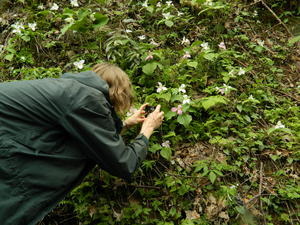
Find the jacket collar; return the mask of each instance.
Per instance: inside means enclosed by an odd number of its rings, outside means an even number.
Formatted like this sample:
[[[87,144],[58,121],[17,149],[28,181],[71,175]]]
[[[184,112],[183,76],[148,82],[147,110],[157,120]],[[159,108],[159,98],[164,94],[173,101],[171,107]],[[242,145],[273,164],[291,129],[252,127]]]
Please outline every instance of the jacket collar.
[[[92,87],[98,90],[100,90],[108,99],[109,93],[109,86],[106,81],[105,81],[98,76],[97,74],[92,71],[83,71],[85,72],[75,73],[66,73],[62,75],[62,78],[71,79],[73,79],[87,86]]]

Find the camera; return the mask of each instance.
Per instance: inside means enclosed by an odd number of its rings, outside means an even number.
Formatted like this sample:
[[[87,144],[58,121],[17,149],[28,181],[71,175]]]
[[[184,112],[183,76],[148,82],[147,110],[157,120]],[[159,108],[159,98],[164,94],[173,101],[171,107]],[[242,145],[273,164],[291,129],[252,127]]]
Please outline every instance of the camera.
[[[145,114],[147,115],[151,113],[155,110],[155,107],[148,105],[145,107]]]

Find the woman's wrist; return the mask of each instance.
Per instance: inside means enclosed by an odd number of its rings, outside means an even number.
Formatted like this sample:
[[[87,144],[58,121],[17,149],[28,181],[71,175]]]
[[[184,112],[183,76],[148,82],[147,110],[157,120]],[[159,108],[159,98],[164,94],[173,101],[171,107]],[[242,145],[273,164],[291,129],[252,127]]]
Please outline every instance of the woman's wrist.
[[[149,139],[152,134],[154,130],[154,128],[146,127],[142,127],[141,132],[140,130],[140,134],[142,134]]]

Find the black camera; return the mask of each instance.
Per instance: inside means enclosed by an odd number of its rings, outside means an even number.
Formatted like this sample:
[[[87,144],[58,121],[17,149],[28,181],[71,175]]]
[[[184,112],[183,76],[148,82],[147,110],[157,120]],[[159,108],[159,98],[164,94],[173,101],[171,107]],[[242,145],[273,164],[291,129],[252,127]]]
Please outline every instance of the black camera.
[[[145,114],[147,115],[151,113],[155,110],[155,107],[148,105],[145,107]]]

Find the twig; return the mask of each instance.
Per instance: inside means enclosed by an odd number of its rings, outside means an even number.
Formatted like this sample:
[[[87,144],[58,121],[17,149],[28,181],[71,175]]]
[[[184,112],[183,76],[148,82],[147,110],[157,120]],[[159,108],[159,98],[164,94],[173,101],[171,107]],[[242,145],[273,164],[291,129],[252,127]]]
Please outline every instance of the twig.
[[[260,0],[260,1],[264,6],[265,7],[270,11],[273,16],[277,19],[280,24],[282,24],[287,31],[290,36],[292,37],[293,35],[288,28],[282,21],[275,13],[265,2],[264,0]]]
[[[297,98],[291,95],[276,89],[272,88],[269,89],[273,89],[272,90],[279,93],[285,96],[289,97],[298,102],[300,102],[300,99]]]
[[[154,186],[142,185],[130,184],[123,182],[116,184],[116,186],[128,186],[138,188],[153,189],[162,189],[159,187]]]
[[[259,194],[257,195],[261,196],[262,192],[263,178],[263,162],[260,162],[260,179],[259,190]],[[263,215],[264,224],[266,224],[266,219],[264,215],[263,204],[262,200],[260,199],[262,198],[259,198],[261,211]]]

